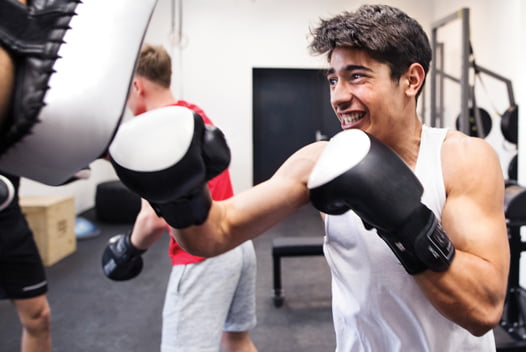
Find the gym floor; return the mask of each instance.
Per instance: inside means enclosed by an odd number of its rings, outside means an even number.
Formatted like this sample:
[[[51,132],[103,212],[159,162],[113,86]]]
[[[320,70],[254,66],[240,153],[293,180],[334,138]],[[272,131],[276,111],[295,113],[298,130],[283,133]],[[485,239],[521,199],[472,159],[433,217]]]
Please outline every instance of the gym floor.
[[[75,252],[47,269],[49,285],[49,299],[52,309],[52,321],[53,347],[55,352],[154,352],[159,350],[161,323],[161,315],[165,289],[170,269],[170,262],[167,254],[168,236],[164,237],[144,254],[145,266],[142,273],[135,279],[125,282],[113,282],[104,277],[101,270],[101,253],[108,239],[115,234],[125,232],[132,224],[111,224],[98,222],[92,209],[80,215],[93,222],[101,231],[101,235],[89,239],[79,240]],[[272,239],[278,236],[320,236],[324,230],[318,214],[312,207],[307,206],[254,241],[258,262],[258,273],[256,298],[258,325],[250,334],[260,352],[317,352],[334,351],[335,343],[331,311],[330,276],[325,259],[321,256],[282,258],[282,284],[285,298],[284,305],[279,308],[274,307],[272,297],[272,266],[271,245]],[[9,302],[0,300],[0,351],[20,351],[20,325],[15,311]],[[526,344],[513,341],[499,326],[495,331],[499,352],[526,351]]]
[[[77,251],[47,269],[49,285],[49,299],[52,311],[52,325],[53,351],[58,352],[152,352],[159,351],[161,324],[161,315],[166,285],[170,270],[170,264],[167,252],[169,237],[165,236],[144,254],[144,270],[137,278],[124,282],[113,282],[103,276],[101,269],[101,255],[108,239],[115,234],[125,232],[132,224],[111,224],[98,222],[92,209],[80,215],[93,222],[102,231],[100,236],[77,241]],[[256,298],[258,325],[250,334],[260,352],[309,352],[334,351],[335,343],[331,311],[330,276],[324,256],[282,258],[282,284],[285,298],[284,305],[279,308],[274,307],[272,297],[272,267],[271,240],[277,236],[321,236],[323,229],[320,217],[312,207],[308,206],[254,241],[258,262],[258,273]],[[0,351],[19,351],[21,329],[15,310],[7,300],[0,302]]]

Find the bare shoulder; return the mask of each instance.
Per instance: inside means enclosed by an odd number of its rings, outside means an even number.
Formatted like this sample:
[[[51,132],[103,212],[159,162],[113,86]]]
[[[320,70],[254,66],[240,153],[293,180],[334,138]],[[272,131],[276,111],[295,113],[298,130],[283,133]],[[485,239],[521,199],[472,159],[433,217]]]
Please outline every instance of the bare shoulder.
[[[503,174],[497,154],[491,145],[482,138],[470,137],[458,131],[452,130],[447,132],[442,151],[442,162],[444,177],[447,186],[456,185],[460,187],[473,186],[479,186],[486,181],[488,186],[497,182],[503,182]]]
[[[489,160],[481,160],[475,157],[485,157],[493,160],[497,160],[497,156],[495,151],[491,145],[485,140],[481,138],[471,137],[455,130],[449,130],[444,141],[443,154],[447,159],[458,160],[469,164],[471,162],[485,162]]]

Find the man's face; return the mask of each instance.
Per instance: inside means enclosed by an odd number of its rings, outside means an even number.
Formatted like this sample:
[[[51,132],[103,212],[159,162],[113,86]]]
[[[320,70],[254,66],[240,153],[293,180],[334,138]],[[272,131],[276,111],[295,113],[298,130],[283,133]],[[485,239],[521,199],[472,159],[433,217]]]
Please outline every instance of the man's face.
[[[333,51],[330,61],[330,68],[327,75],[330,91],[331,104],[340,122],[343,129],[358,128],[379,137],[392,133],[393,128],[400,127],[398,123],[403,122],[404,108],[407,98],[399,84],[391,79],[389,66],[373,59],[365,52],[361,50],[342,48],[337,48]]]

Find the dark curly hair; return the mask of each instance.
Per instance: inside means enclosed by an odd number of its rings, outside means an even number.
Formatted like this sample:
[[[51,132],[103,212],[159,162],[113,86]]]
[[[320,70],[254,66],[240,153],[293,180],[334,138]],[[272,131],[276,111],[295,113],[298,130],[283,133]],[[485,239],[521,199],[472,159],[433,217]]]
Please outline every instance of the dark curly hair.
[[[415,62],[421,64],[427,74],[432,56],[432,52],[427,35],[419,23],[400,10],[386,5],[363,5],[354,12],[344,12],[330,19],[321,19],[320,25],[311,32],[313,38],[309,46],[313,54],[327,54],[329,61],[335,48],[350,48],[364,50],[374,59],[387,64],[391,70],[391,78],[397,82],[411,64]]]

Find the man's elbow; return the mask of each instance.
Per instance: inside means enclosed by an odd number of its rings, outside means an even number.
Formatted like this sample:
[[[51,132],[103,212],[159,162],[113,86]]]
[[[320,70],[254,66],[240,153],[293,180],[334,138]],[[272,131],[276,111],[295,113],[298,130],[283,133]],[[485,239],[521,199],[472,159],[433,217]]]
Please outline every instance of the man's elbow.
[[[478,337],[482,336],[494,328],[498,325],[502,317],[503,311],[503,303],[502,305],[496,306],[486,309],[484,313],[480,314],[479,318],[475,318],[469,323],[465,327],[471,334]]]
[[[182,235],[180,231],[176,229],[172,228],[172,232],[176,241],[184,250],[190,254],[195,256],[206,257],[213,257],[218,255],[224,252],[219,245],[219,244],[211,239],[208,239],[198,234],[186,234]]]

